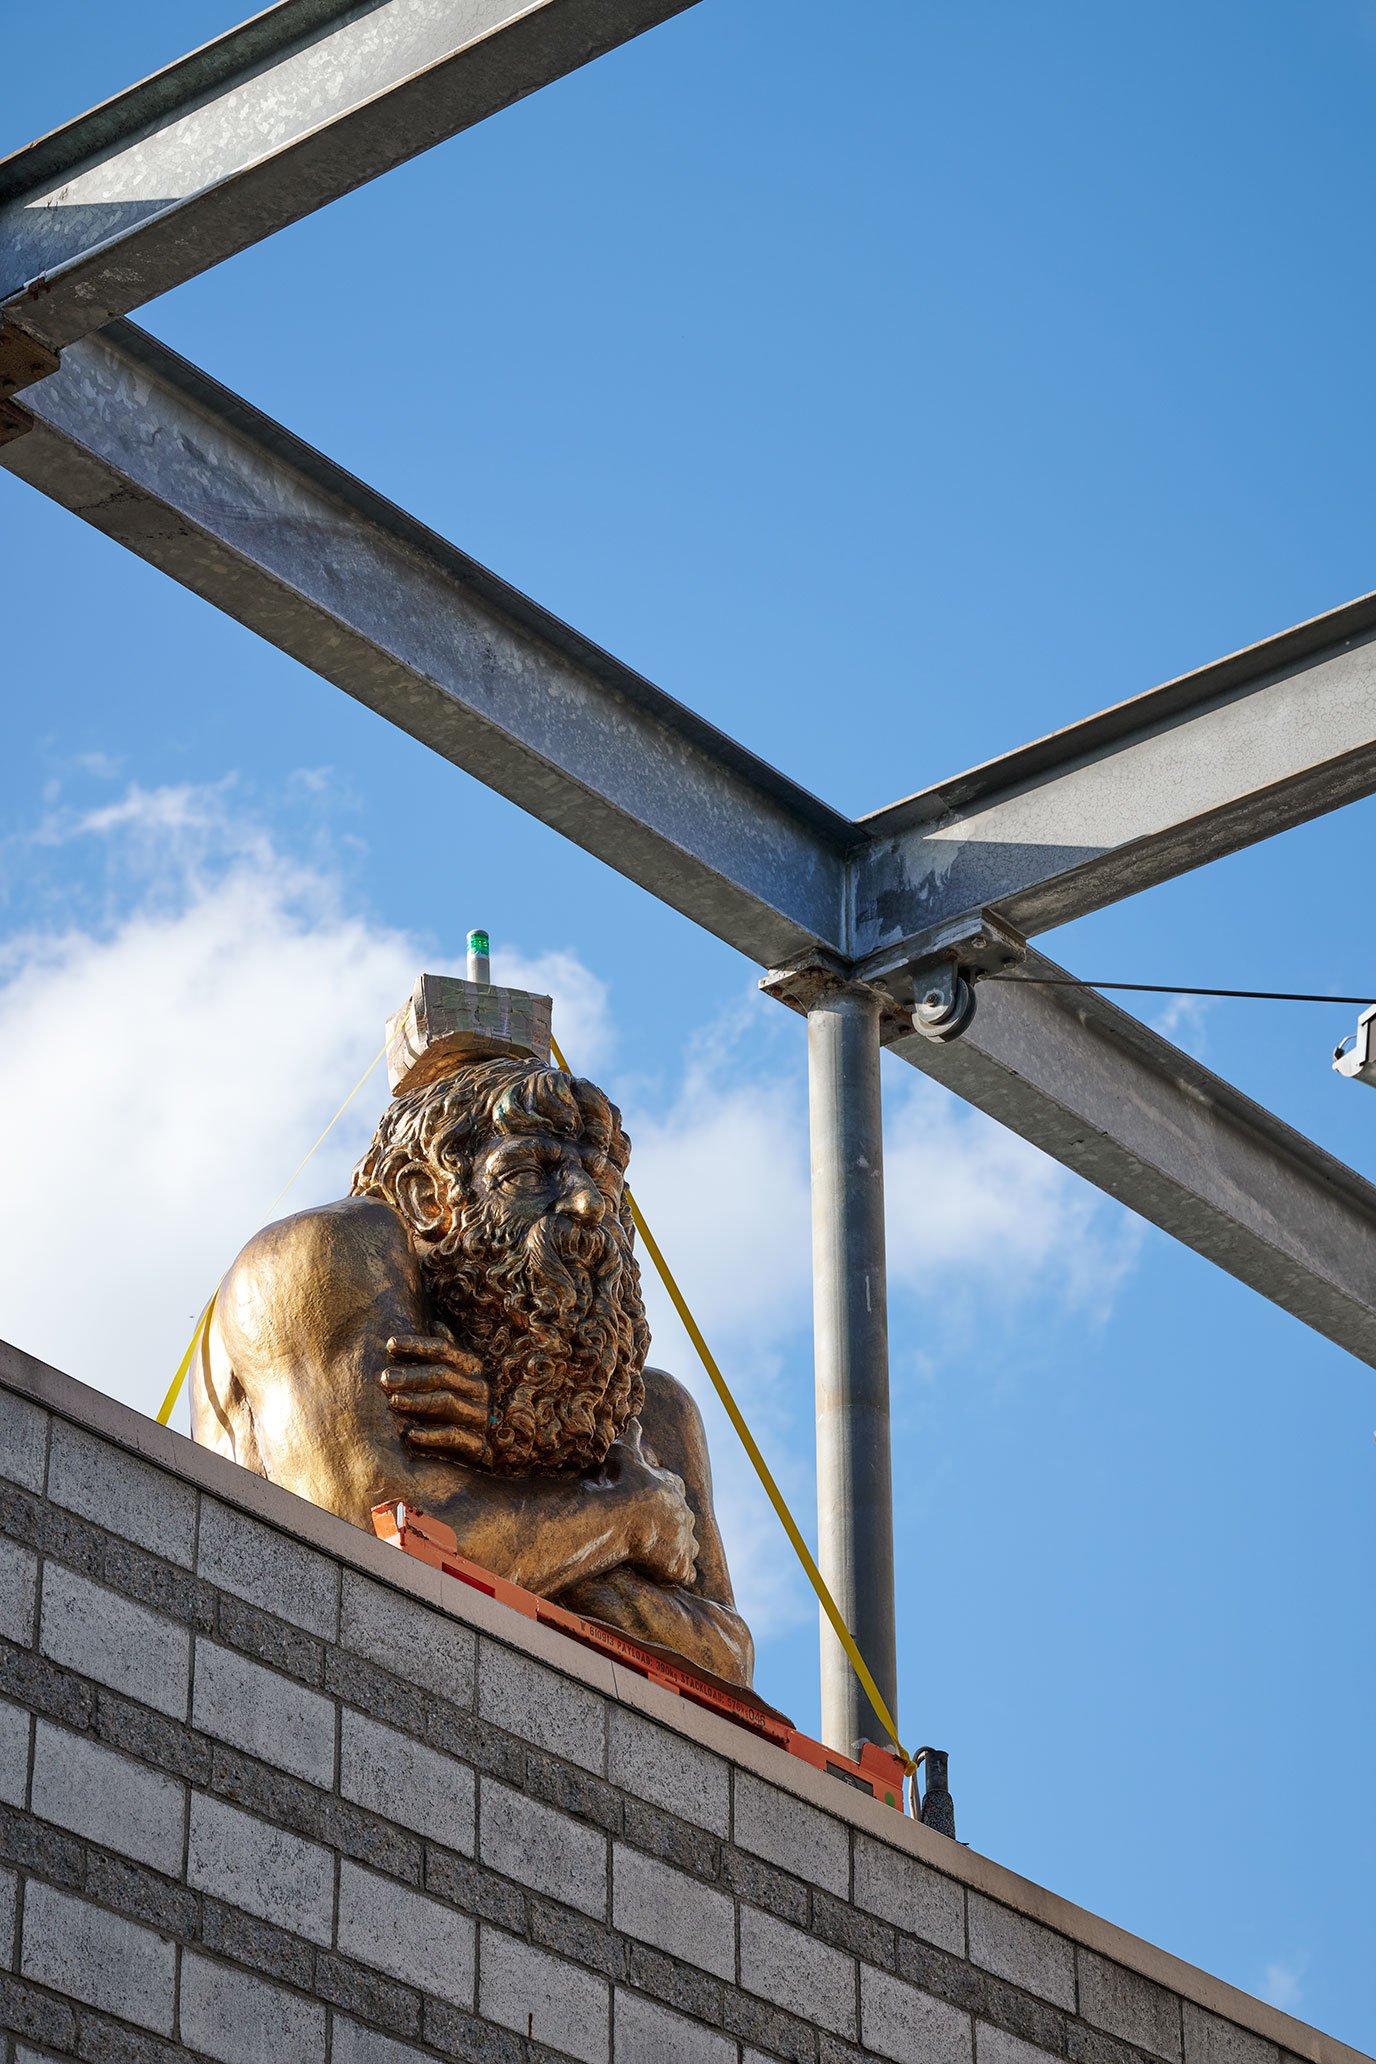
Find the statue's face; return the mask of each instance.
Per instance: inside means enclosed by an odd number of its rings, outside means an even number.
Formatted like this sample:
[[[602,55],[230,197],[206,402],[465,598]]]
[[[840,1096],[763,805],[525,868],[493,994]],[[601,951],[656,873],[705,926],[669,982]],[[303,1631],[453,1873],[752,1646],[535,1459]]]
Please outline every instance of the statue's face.
[[[621,1175],[605,1154],[593,1146],[577,1143],[550,1133],[495,1139],[475,1157],[471,1176],[473,1194],[516,1236],[543,1220],[553,1220],[556,1226],[595,1228],[619,1208],[622,1186]]]
[[[629,1149],[614,1109],[594,1086],[533,1063],[487,1062],[402,1100],[388,1115],[355,1180],[356,1192],[385,1197],[407,1221],[438,1316],[483,1360],[492,1392],[492,1467],[502,1473],[594,1467],[643,1400],[642,1371],[648,1339],[621,1173]]]

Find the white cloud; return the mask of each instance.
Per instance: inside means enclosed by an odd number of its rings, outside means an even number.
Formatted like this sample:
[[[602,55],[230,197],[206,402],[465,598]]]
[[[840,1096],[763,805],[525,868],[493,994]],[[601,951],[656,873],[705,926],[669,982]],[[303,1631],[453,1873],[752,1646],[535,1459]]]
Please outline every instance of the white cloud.
[[[122,760],[102,751],[92,751],[76,754],[70,764],[79,772],[95,779],[110,780],[117,779],[122,769]]]
[[[1149,1021],[1153,1029],[1197,1059],[1202,1059],[1207,1046],[1207,1022],[1213,1000],[1187,994],[1180,994],[1172,997],[1162,1010]]]
[[[326,887],[307,873],[235,863],[218,882],[192,887],[179,909],[135,913],[105,938],[82,930],[10,941],[0,1006],[0,1078],[8,1082],[7,1146],[11,1168],[23,1171],[0,1245],[0,1309],[7,1338],[150,1414],[156,1410],[205,1298],[370,1057],[382,1022],[415,973],[415,950],[404,937],[334,910]],[[339,1191],[368,1129],[372,1100],[361,1098],[292,1196],[293,1205]]]
[[[549,995],[553,1001],[553,1032],[573,1071],[590,1076],[606,1067],[616,1048],[608,985],[569,950],[552,950],[529,956],[519,948],[506,949],[498,942],[491,961],[492,979],[503,985]]]
[[[1040,1150],[923,1077],[916,1078],[887,1103],[885,1171],[890,1285],[942,1307],[973,1285],[986,1315],[1042,1300],[1101,1322],[1140,1245],[1140,1223]]]
[[[1311,1959],[1306,1951],[1289,1957],[1275,1960],[1267,1964],[1258,1991],[1261,1998],[1283,2011],[1294,2012],[1299,2006],[1302,1996],[1302,1982]]]
[[[737,1336],[769,1339],[810,1320],[810,1233],[806,1107],[800,1086],[748,1070],[730,1056],[690,1059],[674,1102],[659,1113],[629,1108],[626,1115],[633,1137],[633,1184],[672,1265],[683,1274],[704,1323]]]
[[[119,801],[82,812],[70,806],[47,816],[35,836],[39,844],[66,844],[85,837],[99,837],[124,832],[141,842],[156,841],[160,859],[166,857],[167,849],[161,842],[175,837],[178,869],[182,872],[209,847],[223,854],[226,848],[265,851],[266,837],[260,826],[246,816],[232,816],[225,807],[226,793],[235,785],[232,775],[214,785],[189,784],[169,785],[149,790],[133,782]]]

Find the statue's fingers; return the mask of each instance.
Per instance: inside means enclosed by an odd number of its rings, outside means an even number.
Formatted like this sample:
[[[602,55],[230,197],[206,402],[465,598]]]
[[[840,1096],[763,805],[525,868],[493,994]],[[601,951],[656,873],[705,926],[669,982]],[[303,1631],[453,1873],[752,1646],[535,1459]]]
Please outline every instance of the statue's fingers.
[[[392,1336],[386,1343],[388,1355],[399,1360],[427,1362],[437,1364],[466,1376],[478,1375],[482,1368],[481,1359],[456,1345],[448,1335],[407,1335]]]
[[[482,1422],[487,1423],[490,1407],[490,1396],[487,1384],[474,1379],[463,1379],[455,1377],[450,1394]]]
[[[479,1377],[483,1374],[484,1364],[481,1357],[460,1347],[451,1340],[445,1339],[443,1343],[443,1361],[452,1371],[467,1377]]]
[[[456,1426],[408,1427],[404,1436],[411,1447],[433,1453],[447,1454],[479,1465],[486,1459],[486,1428],[472,1431]]]
[[[419,1370],[389,1368],[383,1371],[380,1381],[389,1398],[414,1400],[430,1396],[456,1397],[482,1411],[486,1411],[488,1403],[488,1386],[480,1379],[448,1369],[425,1369]]]
[[[444,1344],[441,1336],[402,1334],[389,1337],[386,1344],[388,1354],[395,1357],[434,1360]]]
[[[420,1395],[428,1393],[446,1391],[450,1388],[452,1379],[450,1371],[431,1367],[420,1369],[389,1367],[382,1372],[381,1383],[390,1394],[409,1394]]]
[[[433,1421],[462,1426],[483,1426],[487,1424],[488,1414],[485,1401],[461,1398],[448,1390],[414,1395],[389,1395],[389,1407],[400,1414],[423,1421]]]

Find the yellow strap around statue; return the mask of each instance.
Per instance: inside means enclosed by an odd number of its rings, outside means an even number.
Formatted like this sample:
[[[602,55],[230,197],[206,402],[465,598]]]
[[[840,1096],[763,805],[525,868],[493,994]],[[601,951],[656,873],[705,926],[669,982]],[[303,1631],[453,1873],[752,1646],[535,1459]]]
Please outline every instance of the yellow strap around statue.
[[[916,1763],[899,1739],[894,1719],[841,1613],[721,1371],[628,1185],[625,1193],[635,1228],[730,1420],[741,1441],[780,1522],[805,1571],[820,1604],[876,1714],[910,1775],[916,1771]],[[551,1051],[561,1070],[572,1073],[556,1041],[551,1037]]]
[[[157,1414],[157,1424],[168,1425],[199,1343],[212,1315],[218,1292],[211,1297],[201,1312],[190,1340],[176,1371],[164,1401]]]
[[[211,1295],[201,1314],[157,1416],[157,1422],[166,1426],[175,1407],[199,1343],[210,1322],[219,1289]],[[386,1052],[385,1042],[325,1128],[267,1208],[271,1212],[287,1193],[363,1087]]]

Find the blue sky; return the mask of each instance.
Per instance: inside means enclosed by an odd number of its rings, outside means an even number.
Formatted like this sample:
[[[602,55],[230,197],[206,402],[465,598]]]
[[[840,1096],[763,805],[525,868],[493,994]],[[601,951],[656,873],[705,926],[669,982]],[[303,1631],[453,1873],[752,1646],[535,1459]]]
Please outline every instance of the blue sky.
[[[141,321],[836,805],[864,811],[1376,586],[1369,382],[1376,8],[1362,0],[1048,7],[708,0],[684,17],[168,297]],[[4,475],[0,479],[9,596],[0,935],[0,1080],[15,1159],[0,1272],[0,1332],[153,1411],[205,1293],[378,1045],[380,1022],[419,966],[452,965],[470,922],[491,926],[499,976],[552,982],[564,1042],[626,1105],[643,1201],[802,1511],[812,1498],[803,1033],[737,956]],[[907,1733],[948,1745],[963,1838],[1028,1875],[1364,2048],[1376,2045],[1372,1971],[1372,1372],[896,1066],[887,1079],[902,1691]],[[1047,951],[1098,977],[1360,991],[1371,982],[1370,805],[1359,805],[1045,938]],[[7,27],[2,136],[16,146],[233,22],[231,6],[146,0],[136,10],[24,10]],[[1376,1103],[1327,1068],[1349,1012],[1161,1002],[1174,1036],[1367,1174],[1376,1174]],[[714,1419],[719,1486],[769,1696],[815,1723],[815,1631],[784,1546]],[[371,1090],[292,1197],[337,1195],[377,1103]],[[692,1374],[660,1305],[658,1353]]]

